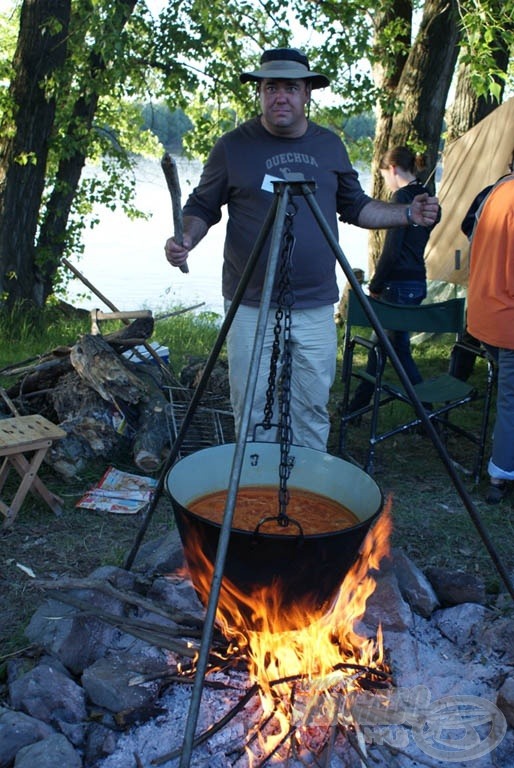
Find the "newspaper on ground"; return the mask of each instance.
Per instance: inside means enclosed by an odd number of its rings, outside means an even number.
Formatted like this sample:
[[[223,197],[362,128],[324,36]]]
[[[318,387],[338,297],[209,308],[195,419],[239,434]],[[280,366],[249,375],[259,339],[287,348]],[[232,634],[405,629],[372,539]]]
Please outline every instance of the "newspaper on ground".
[[[83,496],[76,505],[76,507],[119,514],[135,514],[147,506],[158,483],[157,479],[125,472],[109,466],[100,481]]]

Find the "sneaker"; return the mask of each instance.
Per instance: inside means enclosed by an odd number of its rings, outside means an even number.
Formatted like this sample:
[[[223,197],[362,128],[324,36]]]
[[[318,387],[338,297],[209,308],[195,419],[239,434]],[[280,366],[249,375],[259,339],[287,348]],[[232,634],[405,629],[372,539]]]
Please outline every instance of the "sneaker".
[[[491,504],[498,504],[506,495],[508,490],[508,486],[506,481],[501,481],[496,483],[490,482],[490,483],[485,499],[486,503]]]

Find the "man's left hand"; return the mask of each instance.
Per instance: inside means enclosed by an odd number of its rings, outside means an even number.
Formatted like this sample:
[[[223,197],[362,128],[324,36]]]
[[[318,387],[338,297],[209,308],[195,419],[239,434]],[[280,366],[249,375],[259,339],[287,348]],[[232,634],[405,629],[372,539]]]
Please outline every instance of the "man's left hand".
[[[429,196],[426,192],[414,197],[410,206],[411,210],[411,217],[414,224],[421,226],[431,226],[439,220],[440,216],[440,208],[438,198]]]

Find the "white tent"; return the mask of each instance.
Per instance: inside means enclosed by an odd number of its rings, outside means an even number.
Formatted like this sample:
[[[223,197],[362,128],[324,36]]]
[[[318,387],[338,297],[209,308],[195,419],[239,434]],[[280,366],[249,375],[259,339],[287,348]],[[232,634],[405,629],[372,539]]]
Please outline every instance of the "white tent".
[[[471,203],[480,190],[496,181],[499,177],[508,172],[508,167],[514,147],[514,97],[497,108],[489,115],[444,150],[442,161],[443,169],[441,183],[437,192],[442,210],[442,218],[431,234],[425,253],[428,279],[466,285],[468,277],[468,240],[459,227]]]

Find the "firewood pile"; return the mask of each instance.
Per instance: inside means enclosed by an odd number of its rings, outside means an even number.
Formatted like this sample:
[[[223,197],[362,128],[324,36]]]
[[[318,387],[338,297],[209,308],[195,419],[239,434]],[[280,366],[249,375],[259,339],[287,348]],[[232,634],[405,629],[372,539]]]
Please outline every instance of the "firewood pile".
[[[184,384],[148,342],[154,330],[154,321],[149,311],[114,333],[102,335],[93,323],[92,333],[85,334],[72,346],[59,347],[39,357],[3,369],[0,374],[15,381],[5,390],[20,414],[39,413],[65,430],[67,436],[54,444],[48,454],[48,460],[55,471],[66,478],[76,477],[92,460],[111,456],[119,450],[131,453],[135,467],[146,473],[155,472],[161,467],[176,435],[177,424],[169,392],[182,392],[194,386],[203,365],[198,361],[184,369]],[[228,389],[228,384],[219,382],[219,375],[216,386]],[[0,412],[0,417],[12,415]]]

